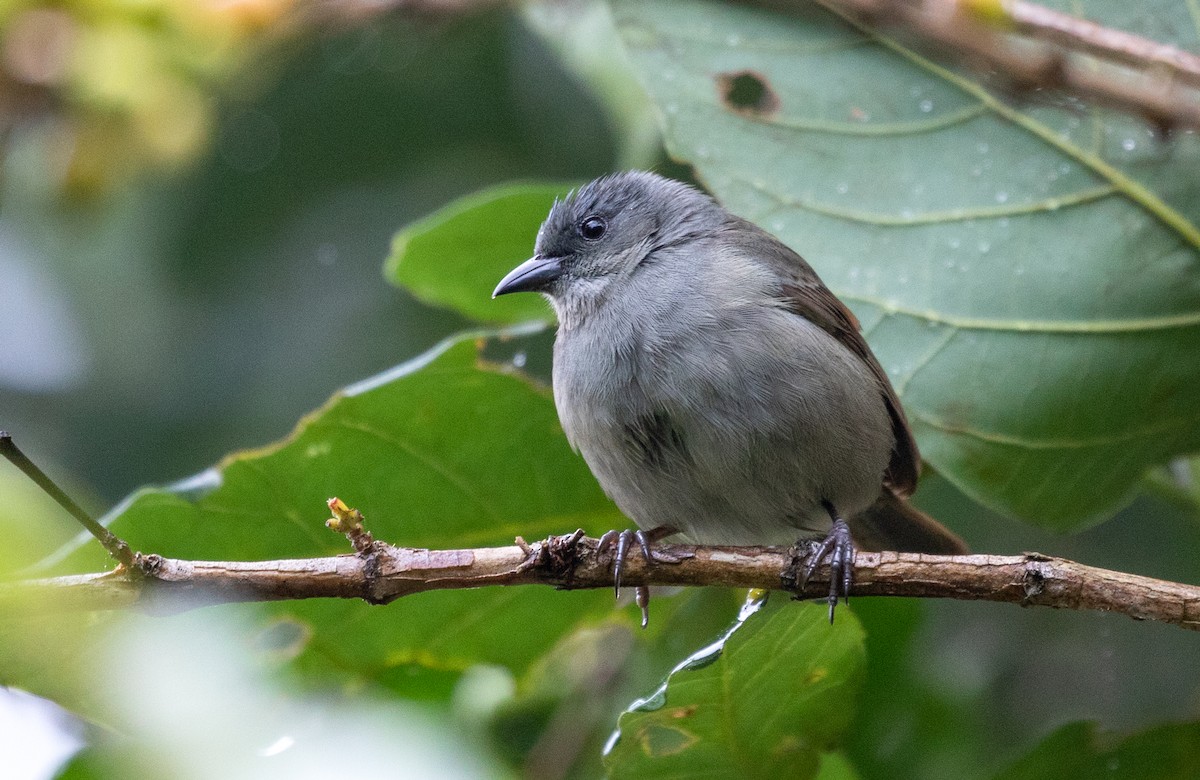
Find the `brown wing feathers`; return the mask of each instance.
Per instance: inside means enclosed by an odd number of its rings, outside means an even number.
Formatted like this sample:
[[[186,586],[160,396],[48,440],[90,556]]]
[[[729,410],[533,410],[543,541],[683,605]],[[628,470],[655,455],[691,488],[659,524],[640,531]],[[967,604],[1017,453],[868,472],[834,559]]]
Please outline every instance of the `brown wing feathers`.
[[[891,418],[895,441],[891,459],[885,474],[885,482],[899,494],[906,497],[912,493],[916,486],[920,467],[920,457],[901,405],[884,370],[875,357],[860,332],[858,320],[823,284],[818,282],[801,286],[785,284],[783,289],[790,309],[814,323],[834,337],[862,360],[870,369],[878,384]]]
[[[853,314],[823,283],[803,258],[781,242],[751,223],[735,218],[742,231],[748,228],[761,244],[748,248],[759,257],[773,260],[782,282],[782,295],[789,309],[820,327],[845,346],[868,366],[877,382],[892,421],[894,444],[892,455],[884,476],[885,484],[902,497],[908,497],[915,489],[920,471],[920,456],[903,410],[886,374],[861,334],[859,323]]]

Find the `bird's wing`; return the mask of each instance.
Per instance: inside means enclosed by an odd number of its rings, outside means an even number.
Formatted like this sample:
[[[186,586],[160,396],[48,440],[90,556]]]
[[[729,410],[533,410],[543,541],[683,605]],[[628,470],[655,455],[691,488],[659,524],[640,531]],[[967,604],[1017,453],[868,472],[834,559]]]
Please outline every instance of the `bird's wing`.
[[[781,296],[788,310],[803,317],[830,334],[866,364],[875,378],[891,419],[894,436],[893,452],[885,474],[885,481],[896,493],[906,497],[915,490],[920,468],[920,456],[901,404],[885,372],[861,334],[859,322],[853,314],[824,284],[816,273],[803,258],[780,241],[751,223],[739,220],[739,233],[744,236],[747,229],[756,246],[746,248],[755,256],[767,260],[781,277]]]

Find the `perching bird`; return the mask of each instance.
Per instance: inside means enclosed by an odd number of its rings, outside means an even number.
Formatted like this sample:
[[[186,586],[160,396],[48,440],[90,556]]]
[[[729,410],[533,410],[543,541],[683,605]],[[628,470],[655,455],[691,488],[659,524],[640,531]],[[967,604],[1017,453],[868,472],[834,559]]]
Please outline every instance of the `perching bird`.
[[[905,501],[916,485],[921,461],[901,405],[887,377],[859,331],[858,321],[797,253],[759,227],[732,214],[697,189],[650,173],[628,172],[599,178],[554,205],[538,234],[534,256],[501,280],[493,295],[535,290],[548,296],[559,319],[553,366],[554,398],[563,429],[608,495],[641,529],[673,529],[695,544],[790,545],[802,537],[824,537],[809,558],[801,581],[828,555],[831,565],[830,616],[839,594],[848,591],[854,547],[951,554],[966,551],[961,539]]]

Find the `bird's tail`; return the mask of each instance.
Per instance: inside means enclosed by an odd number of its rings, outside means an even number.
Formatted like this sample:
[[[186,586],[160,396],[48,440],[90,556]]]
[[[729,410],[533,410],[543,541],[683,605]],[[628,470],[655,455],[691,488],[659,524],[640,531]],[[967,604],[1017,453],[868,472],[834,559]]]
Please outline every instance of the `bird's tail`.
[[[871,551],[882,550],[950,555],[968,553],[968,548],[961,538],[929,516],[915,508],[885,485],[875,503],[849,520],[849,524],[855,541],[860,549]]]

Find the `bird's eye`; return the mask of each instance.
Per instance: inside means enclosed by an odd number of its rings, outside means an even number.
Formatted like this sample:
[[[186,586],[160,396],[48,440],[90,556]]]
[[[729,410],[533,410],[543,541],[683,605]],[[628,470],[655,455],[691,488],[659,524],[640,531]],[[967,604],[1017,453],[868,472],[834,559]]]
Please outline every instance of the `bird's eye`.
[[[593,215],[587,217],[580,222],[578,228],[579,233],[585,240],[594,241],[599,239],[605,234],[607,227],[607,223],[603,218]]]

